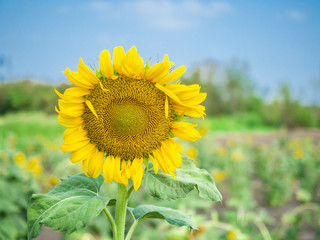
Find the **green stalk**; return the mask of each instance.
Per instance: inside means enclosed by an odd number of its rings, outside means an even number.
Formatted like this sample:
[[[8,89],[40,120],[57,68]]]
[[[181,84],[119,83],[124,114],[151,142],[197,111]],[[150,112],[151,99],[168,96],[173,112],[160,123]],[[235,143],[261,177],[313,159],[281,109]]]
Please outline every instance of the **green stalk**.
[[[125,228],[126,209],[127,207],[127,190],[125,185],[118,183],[118,189],[116,207],[116,225],[117,227],[116,240],[124,240]]]
[[[112,227],[113,233],[113,237],[116,238],[117,230],[117,228],[114,221],[112,216],[106,207],[103,209],[105,213],[109,220]]]
[[[125,239],[126,240],[130,240],[134,231],[139,223],[141,221],[139,220],[135,220],[130,229]]]

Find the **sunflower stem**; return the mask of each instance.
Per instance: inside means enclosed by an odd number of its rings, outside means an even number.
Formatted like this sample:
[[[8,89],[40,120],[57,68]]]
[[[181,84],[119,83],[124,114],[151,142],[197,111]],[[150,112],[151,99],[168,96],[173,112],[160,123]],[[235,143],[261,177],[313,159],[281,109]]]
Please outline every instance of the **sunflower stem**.
[[[134,188],[133,184],[129,189],[126,195],[126,199],[128,202],[128,198],[129,199]]]
[[[135,220],[132,225],[125,239],[126,240],[130,240],[133,233],[140,221],[141,220]]]
[[[115,224],[114,220],[111,214],[107,208],[105,207],[103,210],[108,218],[111,224],[113,232],[113,237],[115,238],[117,234],[117,228]]]
[[[127,190],[125,185],[118,183],[117,201],[116,204],[116,225],[117,229],[116,236],[116,240],[124,240],[125,228],[126,209],[127,207],[127,197],[126,199],[127,194]]]

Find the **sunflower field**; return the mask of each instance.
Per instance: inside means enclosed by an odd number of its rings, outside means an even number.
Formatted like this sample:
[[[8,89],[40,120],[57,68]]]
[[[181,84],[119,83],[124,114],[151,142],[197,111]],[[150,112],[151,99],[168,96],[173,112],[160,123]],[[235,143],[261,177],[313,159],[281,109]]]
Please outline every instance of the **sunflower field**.
[[[215,128],[220,119],[208,118],[196,127],[203,137],[195,143],[183,143],[184,154],[194,161],[196,166],[207,170],[212,176],[223,197],[221,202],[212,203],[198,198],[195,190],[186,195],[184,199],[168,201],[152,198],[142,186],[138,194],[133,194],[128,203],[129,207],[143,201],[159,206],[175,208],[193,217],[198,229],[191,232],[185,227],[177,228],[167,223],[156,220],[145,222],[143,226],[138,226],[133,239],[268,239],[320,239],[320,173],[320,139],[318,130],[306,130],[266,129],[253,131],[249,129],[238,131],[230,130],[219,131]],[[0,150],[0,175],[0,212],[1,216],[0,239],[25,239],[27,234],[27,209],[32,193],[47,193],[65,177],[81,172],[81,167],[70,163],[68,154],[64,154],[60,149],[64,127],[58,124],[55,116],[37,112],[20,112],[3,115],[0,119]],[[112,239],[111,227],[106,221],[106,217],[101,214],[85,228],[71,233],[55,231],[45,227],[37,239]],[[116,191],[115,186],[103,184],[101,191],[111,198]],[[133,222],[128,216],[127,224]]]

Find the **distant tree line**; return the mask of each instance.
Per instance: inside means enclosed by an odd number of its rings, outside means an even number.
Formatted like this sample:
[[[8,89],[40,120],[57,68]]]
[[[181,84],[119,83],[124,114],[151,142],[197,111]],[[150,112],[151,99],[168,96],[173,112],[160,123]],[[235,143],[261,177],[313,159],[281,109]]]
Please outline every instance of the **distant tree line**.
[[[35,83],[30,80],[24,80],[24,81],[4,83],[0,83],[0,114],[3,114],[11,112],[26,111],[43,111],[47,113],[54,113],[54,108],[58,101],[58,97],[54,91],[54,86],[49,85],[44,83]],[[62,84],[55,87],[63,93],[66,88],[71,87],[66,84]]]
[[[207,97],[204,103],[206,110],[207,116],[234,115],[248,113],[256,120],[253,121],[260,121],[266,125],[278,127],[284,126],[288,128],[303,127],[320,127],[320,106],[314,105],[305,106],[292,96],[290,88],[287,84],[278,85],[278,96],[271,101],[267,101],[257,93],[252,81],[243,66],[234,65],[230,65],[223,70],[223,74],[217,77],[214,73],[214,69],[209,72],[205,78],[201,68],[199,68],[189,75],[182,78],[182,83],[187,84],[192,84],[196,83],[202,86],[202,92],[207,92]]]
[[[234,116],[238,114],[248,114],[253,118],[253,122],[259,121],[266,125],[278,127],[285,126],[289,128],[300,127],[320,127],[320,106],[305,106],[293,98],[289,86],[285,85],[279,86],[279,96],[271,101],[267,101],[257,94],[253,83],[245,70],[236,66],[229,66],[223,71],[222,78],[216,79],[213,71],[204,78],[201,69],[197,69],[192,73],[182,78],[182,83],[187,84],[200,84],[202,87],[201,91],[208,94],[204,104],[206,107],[206,114],[209,116]],[[53,108],[57,105],[58,97],[54,91],[54,86],[43,83],[36,83],[29,80],[24,81],[4,83],[0,83],[0,114],[5,114],[10,112],[27,111],[42,111],[51,114],[55,112]],[[55,87],[61,92],[65,92],[63,91],[71,85],[61,84]]]

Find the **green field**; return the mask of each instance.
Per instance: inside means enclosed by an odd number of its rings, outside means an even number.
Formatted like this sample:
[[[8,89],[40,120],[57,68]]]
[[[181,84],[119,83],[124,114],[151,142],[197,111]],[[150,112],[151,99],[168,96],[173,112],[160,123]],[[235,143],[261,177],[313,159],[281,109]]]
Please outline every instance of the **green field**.
[[[177,229],[163,222],[151,221],[136,230],[137,239],[254,239],[309,239],[316,239],[319,234],[320,208],[319,201],[320,177],[318,173],[320,166],[320,154],[319,135],[316,130],[295,134],[264,126],[257,118],[251,115],[239,115],[234,117],[209,117],[200,123],[198,128],[204,136],[195,143],[182,144],[185,154],[192,158],[196,165],[209,171],[212,175],[224,198],[222,203],[213,203],[198,199],[194,194],[190,194],[187,198],[169,202],[156,200],[147,195],[142,187],[130,200],[129,206],[144,201],[162,206],[174,207],[194,216],[199,229],[192,235],[184,228]],[[69,162],[68,155],[63,153],[60,149],[64,127],[58,124],[56,115],[47,115],[43,113],[23,112],[25,113],[8,114],[0,118],[1,140],[0,145],[1,183],[3,187],[0,198],[7,214],[14,215],[18,226],[13,228],[8,220],[1,224],[0,233],[4,234],[10,225],[16,239],[25,235],[25,208],[31,193],[47,192],[57,183],[59,178],[81,172],[80,164],[74,165]],[[92,239],[111,239],[109,226],[103,215],[93,222],[87,230]],[[86,231],[80,231],[69,235],[64,235],[64,239],[80,239]],[[114,184],[102,187],[107,195],[113,195],[115,191]],[[6,189],[10,189],[10,197],[5,199]],[[21,191],[25,199],[23,204],[20,203]],[[42,236],[53,235],[47,229]]]

